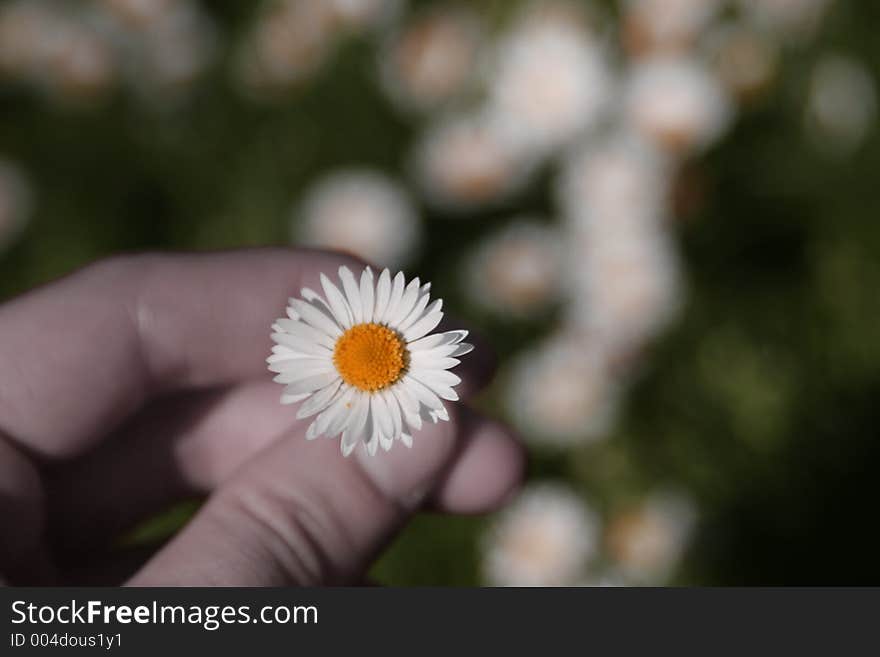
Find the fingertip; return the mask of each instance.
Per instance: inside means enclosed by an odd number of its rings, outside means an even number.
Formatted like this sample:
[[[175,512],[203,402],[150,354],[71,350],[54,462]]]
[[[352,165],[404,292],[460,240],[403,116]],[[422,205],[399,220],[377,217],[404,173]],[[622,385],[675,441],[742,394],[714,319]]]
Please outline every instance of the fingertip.
[[[440,510],[451,513],[472,514],[489,512],[502,506],[518,489],[524,475],[526,464],[526,453],[513,432],[507,427],[499,422],[469,413],[463,431],[464,438],[460,450],[451,465],[434,490],[431,501]]]

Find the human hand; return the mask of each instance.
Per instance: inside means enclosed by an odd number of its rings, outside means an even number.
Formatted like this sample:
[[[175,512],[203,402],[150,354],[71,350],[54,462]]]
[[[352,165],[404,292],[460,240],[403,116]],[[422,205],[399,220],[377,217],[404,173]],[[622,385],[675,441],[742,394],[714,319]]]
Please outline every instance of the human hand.
[[[358,582],[376,555],[414,512],[426,505],[452,513],[483,512],[500,505],[517,483],[523,463],[520,449],[506,429],[461,405],[450,405],[451,422],[424,426],[410,450],[396,444],[391,452],[342,458],[337,440],[304,440],[307,423],[296,420],[294,410],[278,403],[279,387],[271,381],[264,362],[270,348],[269,327],[291,295],[353,260],[340,255],[294,249],[254,249],[201,255],[153,254],[119,257],[100,262],[0,306],[0,578],[14,584],[128,583],[135,585],[313,585]],[[193,519],[156,554],[116,555],[107,547],[120,532],[176,501],[209,493],[209,498]],[[486,351],[478,347],[457,369],[462,397],[472,394],[492,374]]]

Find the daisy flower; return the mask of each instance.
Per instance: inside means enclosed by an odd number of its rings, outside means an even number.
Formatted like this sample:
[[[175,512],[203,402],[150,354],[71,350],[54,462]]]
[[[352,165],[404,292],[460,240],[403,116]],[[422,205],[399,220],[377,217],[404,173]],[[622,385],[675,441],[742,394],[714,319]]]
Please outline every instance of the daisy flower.
[[[846,155],[856,150],[874,126],[878,108],[876,84],[871,73],[861,62],[848,56],[837,54],[826,54],[819,61],[812,74],[806,107],[805,122],[809,138],[820,148],[832,154]]]
[[[503,401],[513,422],[521,430],[527,442],[539,447],[558,448],[575,446],[597,442],[608,436],[616,420],[621,391],[601,346],[584,335],[567,334],[552,337],[546,342],[520,355],[510,366]]]
[[[530,485],[505,511],[500,514],[489,528],[483,540],[482,570],[486,583],[493,586],[571,586],[582,577],[584,567],[598,553],[601,531],[599,516],[572,490],[560,484],[547,482]]]
[[[399,267],[410,261],[421,241],[422,226],[412,199],[405,188],[393,179],[378,171],[361,168],[353,168],[335,171],[322,178],[310,188],[294,212],[291,223],[291,234],[293,241],[317,247],[348,251],[372,262],[391,267]]]
[[[495,70],[491,72],[490,107],[509,124],[513,136],[526,149],[545,154],[565,144],[597,123],[613,94],[613,81],[605,60],[605,53],[585,26],[544,18],[527,20],[503,39],[498,48]]]
[[[563,280],[561,262],[564,244],[563,237],[556,228],[528,217],[520,217],[479,245],[468,255],[463,270],[462,286],[465,291],[477,304],[495,313],[520,317],[534,316],[558,298]]]
[[[685,50],[694,44],[722,9],[722,2],[718,0],[627,0],[624,4],[623,29],[625,45],[632,54],[637,55],[647,52]]]
[[[609,555],[622,575],[628,580],[640,584],[658,585],[666,583],[686,551],[697,519],[697,510],[694,501],[680,491],[668,490],[659,490],[651,493],[635,507],[620,513],[610,521],[605,538]]]
[[[429,204],[448,211],[450,216],[457,216],[459,212],[495,206],[505,201],[522,188],[533,170],[532,160],[511,134],[507,124],[495,113],[478,111],[474,114],[452,115],[442,118],[427,129],[416,146],[413,157],[413,168]]]
[[[417,17],[390,36],[381,50],[379,59],[380,79],[390,98],[404,110],[430,111],[458,96],[467,88],[477,70],[484,38],[482,24],[477,16],[461,7],[435,8]]]
[[[275,381],[286,385],[280,401],[285,404],[302,402],[296,416],[301,419],[316,416],[306,432],[306,439],[341,436],[341,450],[347,457],[361,441],[371,455],[381,446],[388,451],[396,439],[411,447],[413,434],[425,423],[450,419],[442,400],[456,401],[459,397],[453,388],[462,380],[447,370],[459,364],[458,357],[471,351],[473,346],[463,341],[468,331],[458,330],[432,334],[442,317],[442,300],[430,301],[430,283],[422,285],[417,277],[407,284],[402,271],[392,278],[387,268],[376,278],[368,266],[357,279],[347,267],[339,268],[340,287],[321,273],[322,295],[308,288],[301,289],[301,298],[290,298],[286,317],[275,321],[271,338],[276,343],[268,360],[270,371],[277,373]]]
[[[779,44],[763,31],[744,22],[721,25],[710,34],[707,45],[711,64],[719,79],[735,99],[745,103],[751,102],[762,95],[773,83],[777,75],[779,64]]]
[[[696,57],[685,55],[662,55],[641,60],[631,70],[625,94],[625,115],[640,134],[673,155],[687,155],[708,147],[724,134],[732,119],[734,109],[720,80]]]

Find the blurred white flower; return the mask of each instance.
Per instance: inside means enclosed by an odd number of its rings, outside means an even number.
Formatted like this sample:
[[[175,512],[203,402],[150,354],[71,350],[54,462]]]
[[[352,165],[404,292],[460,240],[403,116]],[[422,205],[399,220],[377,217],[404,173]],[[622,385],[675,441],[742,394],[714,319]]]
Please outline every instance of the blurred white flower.
[[[14,2],[0,8],[0,74],[28,83],[62,101],[87,101],[96,98],[109,89],[116,80],[118,67],[114,50],[103,34],[85,20],[85,16],[61,5],[45,3]]]
[[[32,207],[32,189],[24,173],[16,164],[4,159],[0,159],[0,253],[10,246],[26,225]]]
[[[671,153],[682,155],[699,150],[711,144],[723,134],[732,119],[732,108],[728,98],[718,79],[697,59],[684,56],[658,56],[637,62],[631,71],[626,92],[626,114],[635,129]]]
[[[326,4],[334,14],[336,18],[344,28],[354,30],[361,30],[379,26],[389,21],[397,10],[400,3],[399,0],[308,0],[315,4]]]
[[[380,71],[382,83],[390,97],[404,109],[433,110],[460,94],[473,77],[477,66],[483,34],[479,18],[471,12],[459,7],[441,6],[419,15],[390,36],[380,52]]]
[[[530,485],[511,505],[499,515],[484,537],[483,546],[483,570],[486,583],[496,586],[558,586],[573,585],[580,579],[584,566],[594,555],[598,547],[599,521],[595,513],[572,491],[558,484],[543,483]]]
[[[111,88],[117,80],[118,66],[116,54],[109,43],[97,32],[84,24],[70,23],[66,29],[55,32],[51,58],[47,61],[44,73],[50,92],[62,100],[73,101],[87,101],[99,97]]]
[[[692,46],[707,28],[718,13],[722,3],[721,0],[626,0],[622,19],[625,46],[633,55],[662,50],[681,50]]]
[[[507,199],[523,185],[532,169],[533,162],[522,153],[508,131],[491,115],[480,113],[447,117],[429,127],[415,147],[413,166],[421,186],[429,202],[447,210],[459,211],[495,205]]]
[[[558,297],[561,285],[562,269],[563,238],[556,228],[526,217],[516,219],[480,244],[470,253],[463,271],[463,287],[475,302],[494,312],[522,317],[532,315],[544,309]]]
[[[696,508],[692,500],[681,492],[673,491],[657,491],[646,497],[638,506],[618,515],[610,521],[606,531],[606,545],[610,557],[623,576],[636,583],[658,585],[666,583],[679,563],[688,545],[697,517]]]
[[[631,583],[621,574],[613,570],[601,570],[597,572],[591,572],[584,579],[579,582],[577,586],[581,587],[596,588],[615,588],[631,586]]]
[[[748,19],[752,21],[761,28],[769,29],[781,36],[791,40],[801,40],[810,38],[815,33],[831,4],[832,0],[738,0],[738,4]]]
[[[669,195],[670,167],[666,158],[649,144],[632,134],[618,132],[581,144],[563,162],[556,187],[557,203],[562,209],[573,238],[591,240],[598,237],[607,238],[611,235],[628,234],[635,230],[657,227],[666,215]]]
[[[236,78],[247,93],[270,94],[309,79],[323,64],[335,42],[338,26],[337,18],[330,3],[311,0],[277,0],[267,4],[257,17],[238,52],[235,61]]]
[[[495,54],[495,67],[490,73],[490,108],[508,124],[512,134],[527,148],[542,154],[559,147],[596,124],[611,98],[613,83],[602,48],[583,24],[550,19],[546,14],[528,14],[501,41]]]
[[[816,65],[811,77],[805,120],[808,134],[818,146],[836,154],[846,155],[859,147],[874,125],[877,117],[877,90],[874,78],[865,65],[854,58],[838,54],[826,54]]]
[[[179,1],[139,35],[138,43],[133,50],[133,80],[135,88],[149,102],[161,104],[179,100],[197,78],[206,71],[216,55],[218,37],[215,26],[206,13],[195,3]]]
[[[139,29],[149,29],[158,22],[162,20],[185,0],[93,0],[95,5],[112,16],[118,21],[132,28]]]
[[[18,1],[0,6],[0,72],[6,76],[22,79],[40,74],[47,65],[54,48],[48,36],[64,27],[64,19],[48,5]]]
[[[742,101],[747,102],[758,96],[770,86],[776,76],[778,64],[778,45],[763,32],[745,23],[721,25],[711,33],[708,45],[712,65],[722,83],[731,95]]]
[[[570,256],[573,297],[567,308],[566,323],[586,331],[609,352],[609,359],[613,361],[637,351],[676,316],[682,300],[682,278],[675,245],[660,229],[640,231],[619,239],[594,239],[588,242],[577,242],[572,245]]]
[[[350,169],[335,172],[318,181],[306,194],[302,202],[295,211],[291,226],[294,241],[318,247],[346,250],[381,266],[398,267],[411,259],[421,239],[421,223],[409,196],[399,184],[384,174],[367,169]]]
[[[587,335],[574,333],[555,337],[520,355],[513,361],[507,382],[504,401],[509,414],[528,442],[538,445],[562,447],[594,442],[606,437],[616,416],[620,393],[619,385],[608,368],[606,359],[598,344]]]

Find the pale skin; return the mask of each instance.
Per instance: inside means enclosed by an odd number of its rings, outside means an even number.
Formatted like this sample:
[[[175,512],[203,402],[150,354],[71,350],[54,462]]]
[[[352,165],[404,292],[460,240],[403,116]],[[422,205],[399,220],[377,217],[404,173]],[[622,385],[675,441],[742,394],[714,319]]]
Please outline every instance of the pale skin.
[[[331,275],[343,264],[359,270],[364,264],[344,255],[294,249],[253,249],[207,254],[144,254],[103,260],[0,306],[0,580],[14,584],[226,585],[231,586],[351,584],[360,582],[373,560],[416,511],[426,508],[452,513],[479,513],[499,507],[516,487],[523,467],[523,454],[510,430],[458,403],[449,405],[452,421],[424,427],[409,450],[401,444],[370,458],[360,447],[348,460],[341,456],[338,439],[304,440],[307,421],[295,420],[295,407],[279,405],[280,389],[266,369],[271,321],[282,315],[287,299],[304,286],[317,288],[319,271]],[[108,544],[123,530],[180,500],[205,495],[208,499],[192,520],[158,551],[109,551]],[[464,380],[459,389],[464,400],[478,390],[492,374],[486,347],[472,337],[478,348],[455,370]]]

